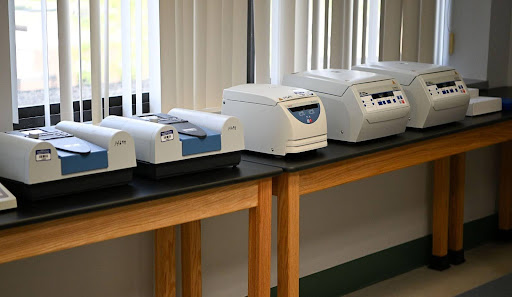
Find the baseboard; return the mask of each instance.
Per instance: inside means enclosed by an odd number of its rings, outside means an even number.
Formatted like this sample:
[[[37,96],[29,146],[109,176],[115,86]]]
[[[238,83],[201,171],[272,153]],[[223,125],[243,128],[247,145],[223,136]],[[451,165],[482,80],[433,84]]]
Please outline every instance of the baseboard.
[[[338,297],[401,274],[428,264],[431,256],[432,237],[429,235],[355,260],[306,276],[300,279],[300,296],[305,297]],[[495,239],[497,236],[498,216],[496,214],[464,224],[464,250],[469,250],[484,243]],[[277,287],[271,288],[271,297],[277,297]]]

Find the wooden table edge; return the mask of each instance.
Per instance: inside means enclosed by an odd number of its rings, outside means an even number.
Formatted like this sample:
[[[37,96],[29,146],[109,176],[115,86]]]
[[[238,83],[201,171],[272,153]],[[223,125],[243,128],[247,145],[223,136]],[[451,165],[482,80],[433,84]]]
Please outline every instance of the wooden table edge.
[[[258,192],[259,180],[255,180],[170,197],[118,207],[29,225],[0,230],[0,264],[21,259],[107,240],[158,229],[256,207],[258,203]]]

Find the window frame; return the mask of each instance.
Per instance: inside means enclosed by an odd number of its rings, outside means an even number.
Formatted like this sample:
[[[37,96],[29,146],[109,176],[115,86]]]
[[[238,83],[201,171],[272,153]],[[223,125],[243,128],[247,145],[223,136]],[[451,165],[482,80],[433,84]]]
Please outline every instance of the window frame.
[[[35,105],[33,106],[22,107],[18,108],[19,118],[19,123],[13,123],[13,130],[19,130],[46,126],[45,115],[45,110],[44,105]],[[122,96],[109,97],[109,115],[123,116],[122,111]],[[60,103],[50,104],[50,125],[52,126],[60,122]],[[92,120],[91,109],[91,99],[82,100],[83,108],[83,118],[84,122],[89,122]],[[150,107],[149,92],[142,93],[142,105],[143,113],[150,113]],[[80,122],[80,101],[73,101],[74,122]],[[136,106],[136,94],[132,94],[132,114],[135,114]]]

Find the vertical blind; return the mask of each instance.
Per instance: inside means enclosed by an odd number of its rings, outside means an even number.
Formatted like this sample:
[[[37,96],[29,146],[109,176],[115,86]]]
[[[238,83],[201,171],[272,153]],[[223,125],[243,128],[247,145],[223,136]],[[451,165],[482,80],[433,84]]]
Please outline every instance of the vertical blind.
[[[160,68],[161,78],[160,88],[152,88],[151,97],[151,109],[167,110],[173,107],[181,107],[197,109],[219,108],[222,98],[222,90],[233,85],[245,83],[247,76],[247,1],[227,0],[172,0],[159,2],[159,24],[151,29],[161,32],[159,49],[152,53],[160,56],[158,65],[151,66]]]
[[[381,60],[399,60],[432,63],[434,59],[434,37],[436,30],[436,0],[287,0],[275,0],[273,1],[255,1],[255,82],[260,83],[280,83],[283,75],[299,71],[327,68],[341,68],[350,69],[352,65]]]
[[[58,100],[61,120],[73,120],[77,101],[80,108],[80,120],[84,120],[82,110],[91,109],[92,121],[96,125],[104,117],[109,115],[109,99],[111,95],[111,69],[121,68],[120,93],[122,100],[122,115],[142,114],[143,92],[150,91],[150,112],[166,112],[174,107],[181,107],[205,110],[219,108],[222,98],[222,90],[233,85],[245,83],[247,78],[247,1],[229,0],[172,0],[166,1],[146,0],[40,0],[40,33],[42,37],[41,56],[42,97],[36,102],[43,102],[46,126],[50,124],[50,103],[49,68],[49,25],[48,12],[52,9],[48,3],[55,3],[58,40]],[[11,58],[3,62],[14,61],[14,65],[7,67],[12,72],[14,80],[9,80],[9,90],[13,90],[12,100],[8,101],[11,110],[17,112],[16,57],[16,36],[14,16],[14,7],[16,0],[9,0],[2,9],[6,29],[4,39],[12,41],[4,44],[12,47],[2,57]],[[145,87],[144,76],[147,71],[149,78],[149,86]],[[110,42],[118,40],[122,46],[116,48]],[[119,57],[119,61],[112,65],[112,57]],[[73,44],[78,39],[78,45]]]
[[[64,120],[73,120],[73,100],[79,100],[80,109],[84,108],[83,99],[91,99],[92,121],[96,123],[109,114],[109,99],[112,95],[112,69],[121,68],[120,93],[122,100],[122,115],[142,114],[143,92],[150,92],[150,112],[166,112],[174,107],[208,110],[218,109],[221,103],[223,88],[247,82],[249,64],[254,66],[249,76],[257,83],[279,83],[285,74],[313,69],[332,68],[350,69],[351,65],[379,60],[396,60],[432,62],[434,54],[434,36],[442,15],[436,6],[437,0],[204,0],[41,0],[41,33],[47,34],[47,1],[56,2],[58,29],[58,44],[60,116]],[[0,63],[10,63],[11,73],[4,73],[0,84],[9,84],[13,99],[9,104],[13,119],[17,118],[15,23],[13,9],[15,0],[9,0],[0,6],[4,24],[0,37],[10,41],[10,48],[3,43],[0,52],[10,52],[10,60],[3,55]],[[48,39],[42,44],[45,114],[49,117],[50,101],[48,90]],[[76,70],[72,41],[78,32],[80,61],[78,68],[80,89],[78,99],[73,85]],[[254,40],[253,64],[248,63],[248,4],[254,14],[252,27]],[[90,93],[84,89],[83,70],[90,67]],[[79,29],[76,33],[75,21],[71,17],[78,7]],[[88,18],[90,26],[83,28],[80,18]],[[119,40],[122,46],[117,48],[111,43]],[[84,41],[90,41],[90,48],[81,46]],[[112,16],[120,16],[119,21]]]
[[[380,42],[380,56],[382,60],[393,60],[414,61],[429,63],[434,62],[434,39],[436,28],[436,0],[382,0],[381,15]]]

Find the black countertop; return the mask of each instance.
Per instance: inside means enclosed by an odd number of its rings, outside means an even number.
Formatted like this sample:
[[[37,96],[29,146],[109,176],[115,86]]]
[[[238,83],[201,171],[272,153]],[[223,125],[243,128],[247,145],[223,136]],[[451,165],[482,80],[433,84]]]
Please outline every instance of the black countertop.
[[[275,176],[282,173],[282,169],[242,161],[236,168],[231,167],[174,177],[157,181],[135,177],[133,181],[128,185],[91,191],[69,196],[48,199],[26,205],[21,208],[10,210],[0,211],[0,229],[4,229],[18,226],[31,224],[79,214],[86,213],[131,204],[173,196],[233,184]]]
[[[401,146],[472,129],[496,123],[512,120],[512,111],[504,111],[475,117],[467,117],[462,121],[424,129],[414,129],[408,128],[405,133],[393,136],[357,143],[350,143],[330,140],[327,147],[313,151],[296,154],[290,154],[284,157],[268,155],[259,153],[247,152],[243,154],[242,159],[246,161],[280,168],[287,172],[295,172],[337,162],[343,160],[365,155]]]
[[[497,88],[493,88],[485,90],[480,90],[480,96],[488,96],[506,98],[512,98],[512,87],[499,87]]]

